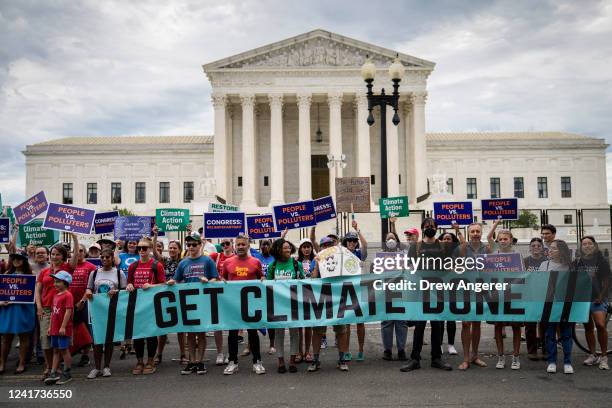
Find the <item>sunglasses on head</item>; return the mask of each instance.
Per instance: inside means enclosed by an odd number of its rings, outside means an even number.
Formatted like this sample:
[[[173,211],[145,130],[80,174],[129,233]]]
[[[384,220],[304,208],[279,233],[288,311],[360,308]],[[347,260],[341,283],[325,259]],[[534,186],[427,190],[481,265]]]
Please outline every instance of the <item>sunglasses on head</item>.
[[[144,251],[142,250],[146,251],[149,250],[149,247],[147,246],[138,246],[137,249],[139,251]]]
[[[186,247],[197,247],[198,245],[198,243],[194,242],[187,242],[186,245]]]

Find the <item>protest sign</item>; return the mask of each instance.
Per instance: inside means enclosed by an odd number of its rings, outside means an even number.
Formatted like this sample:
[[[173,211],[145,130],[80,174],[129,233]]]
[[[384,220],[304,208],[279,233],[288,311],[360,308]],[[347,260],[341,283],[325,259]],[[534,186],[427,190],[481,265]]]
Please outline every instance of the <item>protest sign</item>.
[[[314,210],[314,205],[313,201],[305,201],[279,205],[273,207],[273,212],[275,227],[277,231],[283,231],[285,228],[290,229],[302,228],[316,225]]]
[[[112,233],[114,229],[115,220],[119,215],[118,211],[110,211],[112,212],[96,213],[94,220],[94,229],[96,234],[101,234]]]
[[[352,276],[361,274],[361,263],[360,259],[343,246],[334,246],[319,252],[316,257],[319,267],[320,278],[324,278],[342,276]]]
[[[508,272],[521,272],[524,268],[520,253],[509,253],[503,254],[487,254],[483,255],[483,260],[484,266],[483,270],[487,271]]]
[[[30,304],[34,303],[36,279],[35,275],[5,274],[0,276],[0,302],[23,303]]]
[[[155,225],[162,231],[168,232],[173,231],[186,231],[190,222],[189,211],[188,209],[156,209]]]
[[[55,203],[50,203],[48,207],[46,216],[44,221],[43,228],[66,232],[70,232],[88,235],[90,234],[93,226],[95,215],[95,211],[93,210]]]
[[[281,233],[275,230],[273,216],[271,214],[267,214],[263,215],[246,216],[247,228],[247,235],[252,239],[259,239],[276,238],[280,237]]]
[[[16,223],[16,221],[12,207],[7,207],[6,212],[7,217],[10,219],[11,225],[15,225]]]
[[[31,197],[22,203],[18,205],[13,209],[14,215],[18,224],[24,225],[28,223],[47,210],[48,204],[47,200],[43,191],[42,191],[37,194]]]
[[[242,212],[228,212],[224,213],[204,213],[204,223],[203,230],[205,238],[234,238],[240,234],[245,234],[245,214]]]
[[[156,216],[151,216],[151,231],[153,231],[153,229],[156,225]],[[158,237],[162,237],[166,235],[165,231],[163,231],[158,229],[158,234],[157,232]]]
[[[380,218],[385,219],[395,217],[406,217],[409,215],[408,196],[402,196],[398,197],[379,198]]]
[[[18,246],[25,246],[30,245],[50,247],[59,241],[59,231],[50,230],[43,228],[43,220],[37,219],[25,225],[19,225],[19,235]]]
[[[101,267],[102,265],[101,259],[99,258],[88,258],[84,259],[88,262],[89,262],[97,267]]]
[[[227,204],[215,203],[209,203],[208,210],[209,213],[233,212],[238,212],[240,211],[238,206],[231,205]]]
[[[120,216],[115,220],[114,231],[114,240],[120,239],[126,241],[137,241],[146,236],[147,237],[151,236],[151,217],[147,216]]]
[[[370,212],[370,177],[343,177],[335,179],[336,199],[336,210],[339,212]]]
[[[326,196],[314,200],[314,205],[315,219],[316,223],[324,222],[331,219],[335,219],[337,216],[332,196]]]
[[[437,224],[440,226],[452,225],[453,220],[460,225],[470,225],[473,221],[472,202],[433,202],[434,210],[434,218]]]
[[[8,244],[10,241],[10,219],[8,218],[0,218],[0,244]]]
[[[456,320],[469,321],[554,321],[584,322],[588,318],[590,303],[590,280],[587,274],[510,272],[467,272],[459,276],[453,272],[432,271],[395,272],[306,280],[210,282],[205,285],[194,283],[158,286],[145,290],[139,289],[133,292],[122,291],[111,298],[105,294],[95,294],[89,308],[92,318],[94,339],[96,344],[116,342],[131,338],[144,338],[179,332],[204,332],[222,330],[325,326],[389,320],[438,321]]]
[[[494,220],[498,219],[509,220],[518,220],[518,200],[515,198],[510,198],[508,199],[487,199],[481,200],[482,218],[484,220]]]

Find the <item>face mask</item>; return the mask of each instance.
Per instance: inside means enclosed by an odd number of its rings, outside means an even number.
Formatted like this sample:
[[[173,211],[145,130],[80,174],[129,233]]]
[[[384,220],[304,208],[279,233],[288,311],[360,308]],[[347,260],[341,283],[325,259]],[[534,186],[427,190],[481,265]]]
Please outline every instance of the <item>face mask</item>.
[[[426,228],[424,231],[424,235],[428,237],[428,238],[432,238],[434,237],[436,233],[436,229],[432,228]]]
[[[390,239],[386,241],[386,245],[388,249],[395,249],[397,247],[397,243],[394,239]]]

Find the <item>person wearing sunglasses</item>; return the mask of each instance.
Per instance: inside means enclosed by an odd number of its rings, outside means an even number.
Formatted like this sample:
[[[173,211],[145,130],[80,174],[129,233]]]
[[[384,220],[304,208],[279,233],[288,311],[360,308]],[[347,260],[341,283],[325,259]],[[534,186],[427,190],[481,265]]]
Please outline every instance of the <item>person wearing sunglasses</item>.
[[[176,283],[191,283],[198,282],[205,284],[211,281],[216,281],[218,277],[216,266],[210,257],[202,254],[202,243],[200,235],[194,231],[185,238],[188,255],[180,262],[173,278],[166,283],[173,286]],[[206,349],[206,332],[187,333],[189,352],[189,363],[181,371],[181,375],[188,375],[194,373],[201,375],[206,373],[207,369],[203,361]]]
[[[224,263],[229,259],[235,256],[233,242],[231,239],[222,239],[221,244],[221,251],[210,254],[210,257],[215,263],[217,271],[222,271]],[[215,331],[214,333],[217,352],[216,363],[217,367],[229,363],[229,358],[223,354],[223,331]]]

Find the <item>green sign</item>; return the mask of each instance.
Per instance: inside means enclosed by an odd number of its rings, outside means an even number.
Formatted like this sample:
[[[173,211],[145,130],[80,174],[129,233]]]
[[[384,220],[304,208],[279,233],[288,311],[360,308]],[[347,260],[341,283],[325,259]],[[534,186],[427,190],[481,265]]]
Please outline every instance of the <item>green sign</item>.
[[[216,213],[229,212],[240,212],[239,207],[237,206],[225,204],[217,203],[209,203],[208,212]]]
[[[7,207],[6,212],[6,214],[11,221],[11,225],[14,225],[16,221],[15,218],[12,207]]]
[[[405,217],[409,215],[408,196],[401,196],[399,197],[395,197],[381,198],[379,201],[380,212],[380,216],[384,219],[394,217]]]
[[[59,232],[57,231],[42,228],[43,220],[37,219],[25,225],[19,225],[19,246],[26,246],[30,244],[37,246],[43,246],[50,247],[59,241]]]
[[[168,232],[175,231],[186,231],[187,227],[190,222],[190,215],[188,209],[157,209],[155,223],[158,228],[162,231]]]

